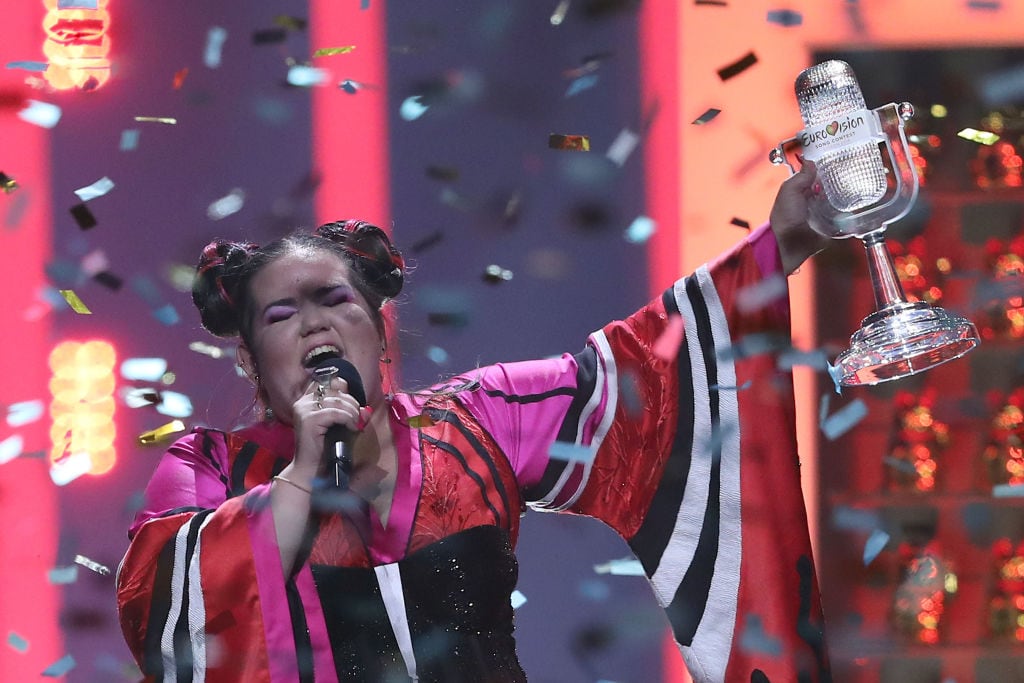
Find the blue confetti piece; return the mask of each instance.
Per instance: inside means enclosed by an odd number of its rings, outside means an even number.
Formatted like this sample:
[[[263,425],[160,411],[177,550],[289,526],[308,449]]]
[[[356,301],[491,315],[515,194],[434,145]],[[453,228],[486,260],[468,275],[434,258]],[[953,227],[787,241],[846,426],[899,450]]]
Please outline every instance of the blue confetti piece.
[[[0,465],[7,463],[17,457],[22,453],[24,446],[24,441],[22,435],[14,434],[0,441]]]
[[[152,311],[154,317],[165,325],[170,326],[174,325],[180,322],[180,316],[172,304],[166,304]]]
[[[6,418],[8,426],[17,427],[26,425],[36,421],[43,415],[45,408],[42,400],[32,400],[14,403],[9,405]]]
[[[32,61],[13,61],[6,64],[4,68],[11,69],[18,69],[36,72],[45,72],[48,67],[48,62]]]
[[[767,22],[786,27],[802,26],[803,21],[803,17],[801,13],[797,11],[789,9],[781,9],[777,10],[769,10],[767,13]]]
[[[646,576],[641,563],[638,559],[632,558],[625,558],[621,559],[616,559],[606,563],[593,566],[594,571],[598,574],[608,574],[620,576]]]
[[[58,0],[58,9],[90,9],[94,10],[98,9],[98,0]]]
[[[876,528],[871,534],[865,543],[863,554],[863,562],[865,566],[869,565],[880,553],[886,546],[890,539],[889,534]]]
[[[14,229],[18,227],[26,213],[30,202],[29,197],[29,192],[23,188],[13,197],[9,201],[9,207],[4,222],[5,229]]]
[[[132,280],[132,287],[138,295],[152,307],[158,307],[161,303],[162,297],[158,288],[154,282],[147,276],[138,276]]]
[[[123,152],[128,151],[133,151],[137,148],[140,135],[140,129],[126,129],[121,132],[119,147],[119,150]]]
[[[768,635],[765,631],[760,616],[749,614],[744,617],[744,626],[740,641],[741,648],[746,652],[764,654],[774,657],[780,656],[782,652],[782,645],[780,640]]]
[[[581,597],[592,602],[605,602],[611,597],[611,589],[606,581],[594,578],[581,581],[578,586],[578,592]]]
[[[59,677],[65,675],[76,667],[76,662],[73,656],[69,653],[46,668],[41,675],[48,677]]]
[[[833,508],[832,517],[832,527],[837,530],[850,531],[867,531],[876,529],[881,523],[880,514],[875,510],[867,510],[844,506]]]
[[[59,121],[62,115],[62,111],[60,107],[56,105],[44,102],[33,100],[28,100],[28,105],[18,113],[19,118],[25,121],[44,128],[53,128]]]
[[[752,387],[752,380],[749,379],[741,385],[722,385],[716,384],[709,387],[710,390],[715,391],[742,391]]]
[[[654,220],[647,216],[643,215],[638,215],[632,222],[625,232],[625,237],[626,241],[636,244],[644,244],[656,231],[656,224]]]
[[[161,403],[156,406],[156,411],[161,414],[172,417],[179,418],[185,418],[190,417],[193,413],[193,406],[188,396],[175,391],[160,391]]]
[[[906,474],[913,475],[917,473],[915,466],[911,462],[890,456],[886,456],[882,459],[884,464],[898,471]]]
[[[357,82],[347,79],[339,84],[339,88],[348,94],[352,94],[353,95],[357,93],[359,89],[359,85]]]
[[[120,368],[120,372],[123,378],[134,381],[148,381],[155,382],[160,380],[167,371],[168,365],[167,360],[162,358],[130,358],[123,361]]]
[[[78,565],[72,565],[65,567],[57,567],[49,570],[47,576],[49,583],[56,585],[64,585],[76,583],[78,576]]]
[[[427,349],[426,355],[429,359],[436,364],[441,365],[447,364],[449,360],[449,354],[444,349],[437,346],[432,346]]]
[[[1001,0],[970,0],[967,4],[969,8],[973,9],[992,10],[1000,10],[1002,6]]]
[[[7,643],[11,648],[20,653],[24,653],[28,651],[29,647],[29,642],[18,634],[12,631],[8,634]]]
[[[868,413],[868,407],[859,397],[825,419],[820,425],[821,430],[829,440],[835,440],[847,432],[864,418]]]
[[[518,590],[514,590],[510,597],[511,605],[514,610],[517,609],[527,602],[527,598],[523,593]]]
[[[548,450],[548,456],[553,459],[571,462],[578,462],[586,464],[592,463],[596,452],[594,447],[565,442],[556,441],[551,444]]]
[[[291,85],[299,87],[311,87],[320,85],[326,82],[329,78],[329,74],[326,70],[315,67],[303,65],[295,65],[290,67],[287,76],[287,82]]]
[[[998,484],[993,487],[992,494],[996,498],[1019,497],[1024,497],[1024,484]]]
[[[422,103],[422,96],[415,95],[406,98],[402,103],[400,107],[400,114],[404,121],[412,121],[417,119],[423,115],[430,107]]]
[[[587,74],[574,79],[568,88],[564,96],[568,98],[593,87],[598,83],[598,74]]]
[[[842,374],[838,367],[827,363],[827,371],[834,384],[835,394],[842,395],[842,387],[841,380]]]
[[[212,69],[217,68],[221,65],[222,55],[222,49],[227,37],[227,32],[224,28],[215,26],[209,29],[207,36],[207,40],[204,49],[204,65]]]
[[[790,370],[797,366],[806,366],[816,370],[825,370],[829,365],[825,352],[821,350],[803,351],[795,349],[791,349],[781,353],[778,358],[777,363],[777,368],[781,370]]]

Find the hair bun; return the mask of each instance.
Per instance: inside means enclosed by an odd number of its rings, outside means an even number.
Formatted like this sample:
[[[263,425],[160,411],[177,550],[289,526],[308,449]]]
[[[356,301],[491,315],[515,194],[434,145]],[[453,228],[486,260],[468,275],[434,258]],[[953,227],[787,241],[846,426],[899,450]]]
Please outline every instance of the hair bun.
[[[237,296],[238,275],[258,245],[249,243],[215,240],[204,247],[197,266],[192,289],[193,301],[200,313],[203,326],[213,334],[220,337],[230,337],[238,335],[240,331],[242,313],[235,304]]]
[[[393,298],[399,294],[404,284],[405,266],[403,257],[383,230],[376,226],[362,220],[347,220],[328,223],[317,228],[315,234],[338,244],[353,257],[352,262],[368,286],[385,298]]]

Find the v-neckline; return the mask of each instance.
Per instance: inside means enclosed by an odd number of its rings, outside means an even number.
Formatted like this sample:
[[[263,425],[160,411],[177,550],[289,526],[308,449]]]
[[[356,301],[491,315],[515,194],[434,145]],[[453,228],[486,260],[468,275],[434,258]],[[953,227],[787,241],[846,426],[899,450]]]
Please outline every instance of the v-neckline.
[[[422,464],[419,455],[419,445],[413,434],[414,430],[401,417],[407,406],[396,395],[388,404],[388,425],[392,434],[395,451],[396,468],[395,481],[387,516],[387,525],[383,524],[377,510],[373,505],[369,505],[370,527],[370,537],[367,549],[374,564],[385,564],[397,561],[405,556],[413,530],[415,514],[419,500],[422,481]]]

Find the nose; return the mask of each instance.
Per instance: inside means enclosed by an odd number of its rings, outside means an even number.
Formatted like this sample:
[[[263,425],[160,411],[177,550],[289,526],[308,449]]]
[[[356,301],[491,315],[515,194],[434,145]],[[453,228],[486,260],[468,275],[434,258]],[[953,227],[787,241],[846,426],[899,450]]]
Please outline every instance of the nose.
[[[299,310],[300,320],[300,333],[305,336],[327,329],[328,327],[327,319],[321,307],[314,305],[305,305]]]

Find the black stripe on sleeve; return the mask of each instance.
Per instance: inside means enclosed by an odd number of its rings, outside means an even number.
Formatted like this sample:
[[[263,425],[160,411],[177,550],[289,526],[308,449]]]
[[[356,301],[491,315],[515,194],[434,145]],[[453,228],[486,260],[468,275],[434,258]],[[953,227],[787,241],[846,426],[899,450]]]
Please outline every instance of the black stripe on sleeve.
[[[694,557],[683,578],[670,605],[666,609],[677,641],[685,646],[691,644],[706,608],[719,547],[720,517],[721,459],[720,419],[718,393],[710,388],[718,383],[715,349],[709,314],[695,277],[686,281],[686,291],[692,306],[706,370],[709,396],[709,409],[712,427],[711,440],[711,464],[707,501],[703,522]]]
[[[692,370],[687,339],[684,335],[677,358],[678,404],[675,434],[668,460],[642,525],[629,543],[649,578],[657,570],[663,553],[670,540],[683,499],[689,471],[693,441],[694,407]],[[672,288],[663,293],[663,303],[668,314],[679,315]]]
[[[144,641],[142,668],[144,674],[154,680],[162,681],[164,676],[161,642],[164,625],[168,618],[171,600],[171,582],[173,573],[174,555],[176,534],[165,543],[158,556],[150,601],[149,612]]]
[[[239,450],[231,469],[231,485],[229,497],[241,495],[245,493],[245,476],[250,465],[258,449],[258,444],[249,440]]]
[[[231,497],[228,475],[222,470],[219,460],[213,456],[214,446],[214,434],[218,435],[223,443],[225,437],[222,432],[215,432],[208,430],[203,430],[200,452],[214,469],[225,488],[226,497]]]
[[[487,495],[487,487],[481,476],[470,467],[458,449],[448,443],[439,440],[426,434],[422,434],[423,441],[440,449],[446,453],[453,456],[459,461],[467,475],[475,481],[481,490],[481,495],[483,500],[494,516],[496,525],[500,527],[501,523],[500,514],[489,499]]]
[[[554,396],[565,395],[573,395],[576,390],[570,387],[563,387],[550,390],[546,392],[531,394],[509,394],[496,389],[488,389],[480,387],[489,396],[501,398],[507,402],[512,403],[533,403],[540,402]]]
[[[584,350],[574,356],[577,365],[576,388],[571,390],[573,397],[556,437],[559,442],[576,443],[582,412],[596,390],[598,359],[596,349],[588,345]],[[538,484],[522,489],[525,500],[532,502],[539,501],[553,489],[567,468],[573,467],[573,462],[550,459]],[[565,394],[564,390],[559,393]]]

